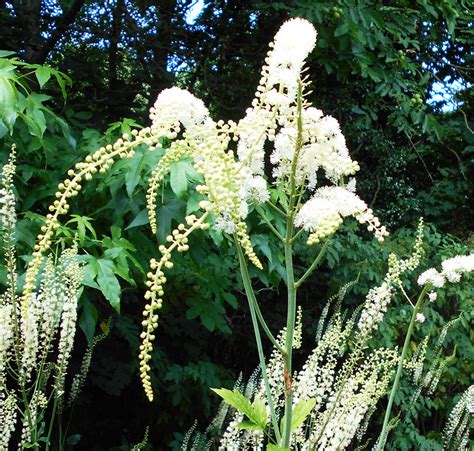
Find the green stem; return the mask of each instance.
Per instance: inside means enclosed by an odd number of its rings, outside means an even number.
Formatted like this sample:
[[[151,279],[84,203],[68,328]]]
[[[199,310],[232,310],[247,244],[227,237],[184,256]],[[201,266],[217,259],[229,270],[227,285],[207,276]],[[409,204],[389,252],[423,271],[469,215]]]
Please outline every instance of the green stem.
[[[301,229],[293,236],[292,241],[293,242],[294,242],[306,231],[303,229]]]
[[[271,222],[266,215],[263,209],[257,204],[255,204],[255,207],[257,211],[269,227],[271,231],[275,234],[279,240],[283,242],[285,239],[271,223]]]
[[[296,283],[295,281],[295,287],[298,288],[310,275],[317,267],[318,266],[326,251],[329,243],[328,239],[323,245],[319,252],[317,256],[311,265],[303,275]]]
[[[265,333],[276,349],[282,354],[286,353],[284,350],[275,338],[264,319],[262,313],[255,296],[253,289],[252,288],[251,293],[252,294],[251,298],[258,319]]]
[[[283,356],[285,365],[284,371],[285,389],[285,417],[284,434],[282,444],[282,448],[288,448],[290,443],[292,414],[292,352],[296,313],[296,289],[294,281],[292,246],[290,241],[285,242],[285,262],[287,278],[287,286],[288,296],[286,336],[285,346],[287,354]]]
[[[47,438],[46,445],[46,451],[50,450],[51,442],[51,437],[53,429],[54,422],[56,414],[57,406],[57,398],[58,397],[54,396],[53,408],[50,421]]]
[[[267,201],[266,204],[267,204],[277,212],[286,218],[287,217],[287,213],[286,213],[277,206],[270,201]]]
[[[285,420],[284,429],[284,433],[281,444],[284,449],[290,447],[293,396],[292,391],[292,354],[294,333],[296,314],[296,298],[297,288],[295,285],[294,277],[292,240],[294,227],[293,221],[295,213],[296,182],[295,178],[298,159],[303,143],[302,102],[302,85],[300,81],[298,84],[297,107],[297,133],[295,149],[290,175],[289,204],[284,245],[287,289],[288,293],[287,298],[287,315],[286,338],[285,344],[286,352],[284,356],[285,406],[284,416]]]
[[[255,305],[252,301],[254,295],[244,255],[239,244],[236,239],[236,245],[240,266],[241,273],[247,298],[248,299],[251,316],[257,347],[262,375],[264,382],[266,394],[268,401],[272,423],[277,441],[281,441],[281,437],[280,433],[272,395],[267,374],[265,359],[260,333],[258,325],[258,321],[255,309]]]
[[[384,447],[388,431],[388,425],[390,418],[392,405],[398,389],[404,362],[406,354],[410,344],[410,340],[412,335],[416,319],[416,316],[422,304],[424,298],[429,288],[429,284],[426,284],[419,296],[414,308],[407,333],[406,334],[405,339],[396,374],[392,387],[388,403],[386,410],[382,429],[376,449],[376,451],[381,451]]]

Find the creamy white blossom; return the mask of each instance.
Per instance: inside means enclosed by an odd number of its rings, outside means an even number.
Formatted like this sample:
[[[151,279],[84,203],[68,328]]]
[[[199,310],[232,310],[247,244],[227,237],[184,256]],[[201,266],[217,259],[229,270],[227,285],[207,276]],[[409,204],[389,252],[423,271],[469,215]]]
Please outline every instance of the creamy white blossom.
[[[16,213],[15,209],[16,201],[13,189],[13,176],[15,172],[16,165],[15,160],[16,159],[15,146],[13,146],[7,163],[3,167],[0,176],[0,229],[12,230],[14,228],[16,221]]]
[[[295,18],[287,21],[281,26],[274,39],[273,50],[269,52],[266,62],[268,74],[268,85],[273,86],[277,86],[282,85],[288,93],[289,97],[296,96],[297,84],[305,59],[313,49],[315,47],[317,34],[315,29],[311,23],[303,19]]]
[[[373,214],[372,210],[368,208],[367,204],[363,201],[354,193],[342,187],[331,186],[319,188],[315,193],[312,198],[303,205],[295,217],[295,225],[304,229],[310,232],[310,236],[308,240],[308,244],[312,244],[329,235],[335,232],[343,222],[343,218],[350,216],[354,216],[360,223],[368,223],[368,230],[373,231],[376,237],[381,240],[388,234],[384,226],[380,226],[380,222]]]
[[[434,287],[439,288],[443,287],[445,283],[445,277],[434,268],[430,268],[422,273],[418,278],[418,284],[421,286],[425,285],[428,283],[432,284]]]
[[[202,101],[187,91],[176,87],[173,87],[162,91],[159,95],[154,105],[150,110],[150,118],[152,121],[151,129],[157,134],[171,138],[175,138],[177,134],[181,129],[180,124],[187,130],[191,132],[195,131],[199,125],[203,125],[206,121],[210,121],[209,112]]]
[[[463,273],[470,272],[474,271],[474,254],[464,256],[456,256],[452,258],[442,261],[442,275],[445,276],[448,281],[458,283]]]
[[[474,385],[471,385],[463,394],[452,410],[449,416],[448,421],[443,432],[444,438],[444,449],[457,449],[461,450],[468,449],[467,446],[471,430],[470,426],[474,412]]]
[[[416,316],[416,321],[420,323],[424,323],[426,319],[424,314],[422,313],[417,313]]]
[[[248,202],[254,201],[258,203],[264,203],[268,201],[270,197],[270,193],[269,193],[266,180],[261,176],[256,176],[248,175],[243,181],[242,187],[240,193],[241,198]]]
[[[362,312],[359,321],[359,328],[364,335],[368,334],[372,331],[377,328],[379,324],[383,321],[384,314],[386,313],[388,306],[395,291],[387,282],[383,282],[379,287],[372,288],[367,295],[365,303],[365,307]]]
[[[19,410],[16,404],[15,396],[12,391],[5,399],[0,398],[0,450],[6,450],[10,449],[9,444],[11,436],[15,429],[17,417],[17,410]]]

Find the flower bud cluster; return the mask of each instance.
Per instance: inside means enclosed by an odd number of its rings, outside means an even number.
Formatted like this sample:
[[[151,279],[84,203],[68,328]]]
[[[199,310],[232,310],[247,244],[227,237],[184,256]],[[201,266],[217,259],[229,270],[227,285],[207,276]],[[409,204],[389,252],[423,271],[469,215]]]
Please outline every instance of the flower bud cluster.
[[[167,280],[163,271],[164,268],[170,269],[174,266],[171,260],[171,254],[175,249],[179,252],[184,252],[189,250],[188,237],[196,229],[205,230],[209,228],[209,224],[204,221],[208,215],[208,212],[198,218],[194,215],[186,216],[187,229],[184,224],[180,224],[167,238],[168,246],[160,245],[159,250],[162,255],[158,261],[153,258],[150,262],[150,267],[151,271],[146,275],[148,279],[146,283],[148,289],[145,294],[145,298],[148,302],[143,312],[144,318],[142,322],[143,330],[140,337],[142,341],[140,348],[139,358],[140,362],[140,374],[145,393],[149,400],[153,400],[153,390],[151,384],[150,368],[151,353],[153,349],[153,342],[156,338],[154,333],[158,325],[158,314],[155,312],[162,307],[164,291],[164,285]]]
[[[104,333],[100,335],[95,336],[91,344],[88,348],[83,356],[81,366],[79,372],[75,375],[71,385],[68,401],[68,406],[71,406],[77,398],[81,392],[84,386],[87,374],[89,370],[92,358],[93,351],[96,345],[108,335]]]
[[[64,392],[64,385],[66,373],[74,342],[74,338],[76,330],[77,314],[77,304],[78,298],[76,289],[70,286],[67,288],[66,299],[62,309],[60,328],[60,333],[58,349],[57,366],[57,371],[55,383],[56,396],[63,398]]]
[[[175,139],[180,131],[182,124],[186,130],[192,132],[200,125],[204,124],[209,118],[209,112],[202,101],[187,91],[176,87],[163,90],[159,95],[154,105],[150,110],[150,118],[152,122],[151,130],[154,136],[161,137],[166,137],[170,139]]]
[[[173,142],[171,146],[160,160],[156,167],[154,168],[148,181],[148,188],[146,197],[147,201],[147,207],[150,226],[153,233],[156,234],[157,230],[156,211],[157,207],[157,192],[164,177],[170,170],[170,165],[177,162],[186,154],[187,150],[181,142]]]
[[[390,254],[388,259],[389,267],[383,282],[380,286],[370,290],[366,298],[364,308],[361,314],[358,325],[362,334],[368,337],[371,332],[377,329],[379,324],[381,323],[386,312],[389,304],[395,292],[395,286],[402,287],[401,275],[407,271],[412,271],[417,268],[420,263],[423,252],[422,246],[424,229],[423,219],[420,219],[415,242],[412,253],[407,259],[398,259],[395,254]]]
[[[414,383],[417,384],[420,382],[421,374],[422,376],[423,367],[426,355],[429,338],[427,335],[423,340],[417,347],[410,361],[404,362],[404,368],[408,371],[412,378]]]
[[[295,105],[300,77],[305,60],[316,44],[316,31],[310,23],[301,19],[291,19],[283,24],[270,46],[261,74],[261,78],[252,103],[252,107],[247,110],[246,115],[238,124],[235,139],[239,141],[237,151],[240,163],[249,168],[252,174],[263,175],[264,163],[264,146],[266,140],[274,141],[278,125],[283,126],[287,121],[288,117],[294,116]]]
[[[4,383],[6,366],[7,362],[7,357],[10,347],[12,343],[13,335],[13,309],[11,304],[6,303],[6,298],[5,300],[0,298],[0,394],[2,391],[1,389]]]
[[[217,217],[227,222],[228,229],[235,233],[239,242],[250,261],[261,270],[262,266],[254,251],[247,232],[247,227],[244,221],[248,213],[247,203],[241,197],[242,175],[232,152],[227,150],[230,139],[226,133],[218,133],[216,128],[209,126],[200,130],[198,134],[194,136],[186,132],[187,143],[192,143],[193,149],[194,167],[199,174],[203,175],[206,184],[197,187],[198,192],[206,195],[209,200],[200,202],[200,208],[206,211],[214,213]]]
[[[359,322],[359,329],[364,336],[368,336],[373,330],[375,330],[382,321],[395,290],[385,281],[379,286],[371,289],[368,293],[366,297],[364,309],[362,310]]]
[[[44,393],[38,390],[34,392],[34,394],[29,403],[28,409],[29,411],[29,417],[32,423],[36,424],[40,422],[40,417],[42,413],[47,406],[48,400]],[[32,431],[30,427],[30,423],[28,419],[28,415],[24,412],[22,420],[22,427],[20,449],[23,449],[31,447],[32,437]]]
[[[298,158],[295,178],[298,186],[306,186],[310,189],[314,189],[317,184],[317,175],[321,168],[325,171],[325,177],[337,184],[341,177],[355,174],[360,169],[358,163],[350,158],[345,139],[340,129],[338,121],[330,116],[323,116],[323,112],[313,107],[309,107],[302,110],[302,139],[301,148]],[[285,123],[276,136],[274,150],[270,158],[274,166],[273,175],[279,182],[290,176],[296,145],[298,113],[295,109],[292,115]]]
[[[389,257],[389,270],[385,280],[392,285],[402,286],[401,275],[406,272],[415,270],[419,265],[424,252],[422,246],[423,242],[424,226],[423,218],[420,218],[417,231],[415,242],[411,256],[405,259],[398,259],[393,253]]]
[[[277,103],[281,101],[278,95],[282,91],[285,93],[289,101],[294,101],[297,95],[298,83],[304,62],[307,57],[315,47],[317,34],[315,29],[311,23],[302,19],[296,18],[287,21],[280,28],[276,35],[265,60],[265,65],[262,70],[262,79],[259,85],[268,88],[263,92],[267,92],[267,101],[273,101]],[[275,87],[283,87],[278,92],[267,89]]]
[[[325,333],[304,364],[302,369],[298,374],[295,380],[294,387],[294,396],[293,403],[296,405],[300,400],[316,399],[315,411],[319,411],[334,387],[334,382],[337,374],[336,371],[338,360],[346,345],[346,341],[350,333],[350,328],[345,328],[339,315],[331,321],[331,325]]]
[[[284,372],[285,364],[281,352],[275,347],[274,347],[267,365],[266,371],[268,378],[269,387],[275,404],[275,408],[284,407],[284,393],[285,387]],[[302,342],[302,311],[299,307],[297,314],[294,336],[293,345],[293,349],[300,349]],[[285,348],[287,329],[285,326],[279,333],[277,337],[277,342],[281,348]],[[266,393],[264,380],[261,379],[257,393],[262,399],[266,399]]]
[[[395,350],[380,348],[372,352],[369,357],[356,368],[354,372],[344,384],[335,383],[334,392],[329,398],[322,415],[318,416],[309,438],[301,449],[311,449],[336,451],[347,447],[363,424],[363,420],[366,415],[370,415],[379,399],[384,396],[391,379],[392,371],[398,360],[398,356]],[[320,440],[315,442],[320,435],[322,429],[322,434]],[[343,390],[338,394],[338,389]]]
[[[31,300],[26,315],[22,315],[21,320],[22,350],[20,376],[23,381],[29,381],[32,375],[32,372],[37,365],[37,361],[36,357],[39,350],[38,323],[39,300],[37,295],[34,292],[31,296]]]
[[[62,307],[59,328],[59,335],[58,352],[56,368],[55,383],[56,397],[58,397],[60,408],[62,407],[64,400],[64,386],[67,369],[73,346],[77,320],[77,305],[79,297],[80,286],[84,276],[85,268],[77,261],[77,246],[67,249],[62,254],[59,263],[59,271],[62,276],[63,291],[61,299]]]

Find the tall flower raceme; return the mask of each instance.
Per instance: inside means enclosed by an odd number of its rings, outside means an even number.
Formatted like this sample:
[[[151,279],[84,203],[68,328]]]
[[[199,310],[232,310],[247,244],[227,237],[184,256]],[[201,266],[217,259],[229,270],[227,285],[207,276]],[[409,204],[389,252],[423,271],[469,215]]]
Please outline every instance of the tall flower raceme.
[[[17,276],[15,243],[16,225],[16,202],[13,186],[13,178],[15,171],[15,151],[14,148],[7,163],[3,166],[0,176],[0,243],[7,273],[7,287],[0,295],[0,450],[13,448],[12,437],[21,437],[20,447],[39,449],[43,446],[51,450],[53,429],[56,417],[63,409],[66,387],[65,381],[74,340],[77,316],[77,303],[85,268],[78,262],[76,246],[65,250],[59,255],[48,257],[38,271],[38,276],[27,303],[22,305],[20,297],[17,293]],[[74,390],[74,395],[78,394],[79,390]]]
[[[463,394],[452,410],[448,419],[444,432],[444,450],[451,451],[468,449],[471,429],[472,419],[474,415],[474,385],[471,385]]]

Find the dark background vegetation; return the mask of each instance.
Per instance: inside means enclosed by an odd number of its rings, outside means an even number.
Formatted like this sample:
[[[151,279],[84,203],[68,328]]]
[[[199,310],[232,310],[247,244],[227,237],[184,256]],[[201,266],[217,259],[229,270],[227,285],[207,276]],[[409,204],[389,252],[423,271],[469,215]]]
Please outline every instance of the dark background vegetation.
[[[321,269],[300,292],[304,315],[304,346],[297,358],[303,361],[311,347],[317,319],[326,299],[345,283],[360,277],[346,298],[345,307],[352,311],[384,273],[389,252],[409,253],[418,218],[423,215],[427,224],[423,267],[438,265],[442,258],[469,251],[473,246],[474,137],[472,79],[473,18],[467,0],[343,0],[323,2],[308,0],[281,1],[205,0],[195,20],[185,20],[196,2],[183,0],[0,0],[0,44],[3,50],[0,74],[9,83],[15,80],[18,96],[9,96],[4,81],[0,88],[3,98],[0,131],[1,158],[5,162],[11,142],[17,143],[18,163],[17,187],[20,203],[19,254],[27,256],[56,187],[72,164],[137,124],[148,124],[147,111],[161,90],[176,85],[187,88],[206,102],[215,117],[232,120],[242,117],[252,98],[270,39],[284,20],[292,16],[307,17],[318,29],[318,45],[307,63],[314,91],[310,98],[314,105],[339,119],[354,158],[361,164],[357,190],[394,234],[382,247],[351,222],[337,236]],[[152,449],[174,448],[196,418],[202,430],[210,422],[218,401],[207,387],[231,386],[241,372],[247,378],[257,365],[249,317],[230,241],[216,233],[194,236],[190,253],[180,257],[170,276],[153,359],[157,401],[149,405],[142,392],[137,371],[137,354],[147,261],[156,253],[156,241],[146,227],[145,202],[146,176],[160,157],[141,148],[132,160],[117,163],[114,170],[89,184],[72,206],[73,218],[66,219],[58,235],[58,245],[69,244],[77,233],[88,264],[85,291],[80,303],[80,325],[73,368],[77,368],[86,345],[111,320],[110,336],[97,345],[85,390],[74,412],[69,432],[78,450],[127,449],[141,440],[148,425]],[[473,372],[468,312],[446,339],[445,355],[455,354],[433,396],[422,396],[394,435],[392,449],[441,449],[440,433],[448,414]],[[260,224],[250,223],[256,251],[268,260],[265,271],[254,276],[262,306],[275,332],[284,325],[284,291],[281,250]],[[472,286],[467,283],[442,292],[413,339],[418,344],[426,333],[435,338],[446,321],[472,309]],[[176,184],[164,191],[158,238],[163,237],[196,202]],[[402,299],[396,299],[373,345],[401,344],[410,311]],[[397,410],[408,403],[414,390],[406,379],[396,400]],[[312,256],[302,248],[300,266]],[[381,427],[375,414],[371,436]]]

